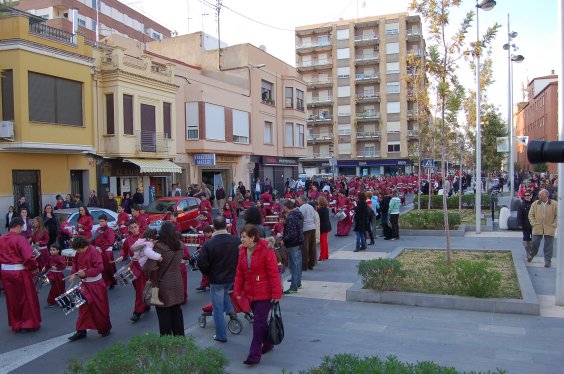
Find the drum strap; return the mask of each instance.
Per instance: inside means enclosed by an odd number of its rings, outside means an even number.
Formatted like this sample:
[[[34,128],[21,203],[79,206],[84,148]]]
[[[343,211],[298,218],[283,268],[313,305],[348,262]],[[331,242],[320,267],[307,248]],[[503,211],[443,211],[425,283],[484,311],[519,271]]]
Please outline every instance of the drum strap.
[[[82,282],[84,282],[88,283],[97,281],[101,279],[102,279],[102,274],[98,274],[97,276],[93,277],[87,277],[82,279]]]
[[[61,273],[64,271],[62,270],[55,270],[51,269],[50,272],[55,273]]]
[[[25,268],[23,264],[2,264],[1,267],[2,270],[13,271],[24,270]]]

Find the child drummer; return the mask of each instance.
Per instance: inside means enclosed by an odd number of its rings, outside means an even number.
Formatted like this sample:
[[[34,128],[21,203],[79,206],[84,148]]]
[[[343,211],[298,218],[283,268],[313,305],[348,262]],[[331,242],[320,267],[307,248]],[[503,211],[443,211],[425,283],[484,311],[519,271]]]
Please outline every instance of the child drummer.
[[[57,305],[55,298],[61,295],[65,292],[65,284],[63,271],[66,269],[66,263],[60,255],[60,246],[56,243],[52,243],[50,247],[49,270],[47,273],[47,276],[50,282],[50,290],[47,298],[47,302],[46,309]]]
[[[198,249],[198,250],[201,249],[205,242],[206,241],[210,239],[213,235],[214,230],[213,226],[209,225],[203,229],[203,238],[200,239],[200,245]],[[208,276],[202,273],[201,278],[200,286],[195,290],[198,292],[205,292],[210,285],[210,281]]]

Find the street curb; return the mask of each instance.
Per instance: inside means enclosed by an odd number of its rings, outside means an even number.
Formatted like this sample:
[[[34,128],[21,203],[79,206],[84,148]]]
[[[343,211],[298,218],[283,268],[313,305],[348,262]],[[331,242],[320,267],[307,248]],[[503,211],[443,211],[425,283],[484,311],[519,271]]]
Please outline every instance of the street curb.
[[[500,252],[511,251],[511,253],[523,299],[506,299],[496,298],[486,299],[460,296],[427,294],[387,291],[380,291],[364,289],[361,280],[358,281],[346,291],[346,301],[353,301],[427,307],[448,309],[478,311],[483,312],[534,315],[540,315],[539,301],[533,286],[521,253],[520,249],[500,250]],[[394,258],[407,248],[399,247],[389,254],[387,258]],[[427,250],[432,248],[415,248],[413,249]],[[456,249],[460,250],[477,250],[475,249]]]

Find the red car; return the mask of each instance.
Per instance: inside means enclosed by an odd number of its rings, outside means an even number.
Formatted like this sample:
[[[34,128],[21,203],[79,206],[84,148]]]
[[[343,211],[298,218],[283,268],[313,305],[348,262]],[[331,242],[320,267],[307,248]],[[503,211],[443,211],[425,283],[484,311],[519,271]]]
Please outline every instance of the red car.
[[[197,220],[199,212],[200,199],[193,197],[161,197],[149,204],[145,210],[145,212],[149,217],[151,223],[148,227],[159,230],[163,222],[163,218],[170,212],[169,208],[173,207],[173,211],[179,212],[177,221],[181,226],[182,231],[188,231],[191,226],[197,226]]]

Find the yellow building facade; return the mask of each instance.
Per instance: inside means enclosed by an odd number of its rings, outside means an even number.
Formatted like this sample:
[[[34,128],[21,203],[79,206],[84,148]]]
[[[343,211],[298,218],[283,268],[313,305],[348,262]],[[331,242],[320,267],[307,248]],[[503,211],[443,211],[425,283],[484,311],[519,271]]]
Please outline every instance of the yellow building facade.
[[[32,216],[42,214],[45,204],[54,204],[56,194],[80,193],[87,202],[89,190],[95,189],[96,183],[95,173],[96,167],[93,117],[93,48],[87,45],[80,35],[73,35],[47,26],[35,18],[20,17],[0,18],[0,68],[1,72],[0,112],[0,212],[7,212],[9,206],[15,205],[21,196],[25,196],[32,210]]]

